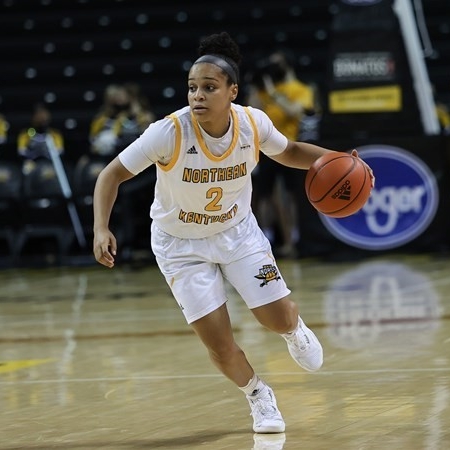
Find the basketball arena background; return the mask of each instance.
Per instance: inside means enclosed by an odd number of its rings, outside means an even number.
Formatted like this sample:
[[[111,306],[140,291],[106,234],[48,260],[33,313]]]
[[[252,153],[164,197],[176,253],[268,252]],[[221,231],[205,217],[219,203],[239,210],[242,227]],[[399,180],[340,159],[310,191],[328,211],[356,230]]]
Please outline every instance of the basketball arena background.
[[[69,167],[88,151],[90,122],[102,103],[104,88],[111,83],[135,82],[140,84],[158,119],[186,104],[186,75],[193,60],[200,37],[226,29],[238,42],[244,56],[242,74],[246,73],[255,61],[275,49],[288,49],[295,57],[294,64],[300,79],[317,85],[323,112],[315,121],[313,133],[303,138],[337,150],[358,149],[376,169],[377,185],[370,201],[362,211],[347,220],[330,220],[317,214],[304,198],[300,199],[301,245],[305,256],[369,254],[390,251],[447,252],[450,246],[449,180],[450,148],[448,135],[441,129],[435,114],[435,102],[450,106],[450,4],[448,0],[307,0],[275,2],[266,0],[243,5],[242,1],[188,2],[184,1],[98,0],[0,0],[0,113],[6,116],[10,126],[7,141],[0,146],[0,179],[2,175],[2,161],[17,162],[17,133],[28,125],[32,107],[37,102],[44,102],[53,114],[53,126],[63,131],[66,145],[64,164]],[[26,235],[27,223],[5,220],[18,216],[17,204],[2,199],[0,249],[3,263],[7,265],[21,264],[25,256],[18,253],[15,243]],[[146,185],[131,207],[126,201],[120,204],[123,226],[134,220],[132,252],[148,251],[149,233],[148,209],[152,194]],[[74,244],[57,250],[66,263],[89,252],[91,222],[81,224],[87,240],[79,243],[72,222],[60,223],[60,217],[54,216],[41,229],[55,235],[57,245],[74,233]]]

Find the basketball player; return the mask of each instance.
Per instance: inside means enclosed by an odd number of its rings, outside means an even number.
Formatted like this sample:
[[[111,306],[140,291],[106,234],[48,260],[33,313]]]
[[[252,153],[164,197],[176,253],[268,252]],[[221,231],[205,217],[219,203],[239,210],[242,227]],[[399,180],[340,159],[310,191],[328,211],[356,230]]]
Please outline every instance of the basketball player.
[[[199,57],[191,67],[188,77],[188,101],[189,105],[150,125],[143,135],[122,151],[99,175],[94,192],[94,238],[93,249],[96,260],[107,267],[113,267],[117,248],[116,239],[109,229],[109,219],[118,191],[119,185],[153,164],[157,165],[157,180],[154,199],[151,209],[151,243],[158,265],[187,321],[207,348],[211,359],[218,369],[246,394],[253,417],[253,430],[257,433],[281,433],[286,429],[271,388],[255,374],[243,351],[234,340],[227,307],[224,280],[228,280],[241,296],[261,324],[284,338],[292,358],[306,371],[315,371],[321,367],[323,360],[322,347],[315,335],[304,323],[273,257],[269,242],[258,226],[251,210],[251,173],[257,163],[260,150],[283,165],[307,170],[315,160],[329,150],[314,145],[290,141],[274,128],[268,117],[260,110],[233,103],[238,93],[240,52],[238,46],[226,32],[208,36],[200,42]]]

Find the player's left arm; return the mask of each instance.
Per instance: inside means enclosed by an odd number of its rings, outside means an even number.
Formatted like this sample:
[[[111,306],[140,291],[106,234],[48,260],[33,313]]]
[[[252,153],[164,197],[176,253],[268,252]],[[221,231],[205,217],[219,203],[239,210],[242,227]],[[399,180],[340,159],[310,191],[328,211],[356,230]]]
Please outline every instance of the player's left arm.
[[[329,152],[334,151],[310,143],[289,141],[288,142],[287,146],[283,152],[276,155],[268,155],[275,161],[286,166],[306,170],[311,166],[316,159]]]
[[[333,152],[334,150],[327,149],[311,143],[288,141],[287,147],[282,153],[275,155],[270,155],[271,158],[277,162],[286,166],[301,169],[308,170],[315,160],[329,152]],[[372,181],[372,188],[375,184],[375,177],[372,170],[369,165],[362,160],[359,156],[357,150],[353,149],[351,153],[354,156],[358,158],[364,163],[368,170]]]

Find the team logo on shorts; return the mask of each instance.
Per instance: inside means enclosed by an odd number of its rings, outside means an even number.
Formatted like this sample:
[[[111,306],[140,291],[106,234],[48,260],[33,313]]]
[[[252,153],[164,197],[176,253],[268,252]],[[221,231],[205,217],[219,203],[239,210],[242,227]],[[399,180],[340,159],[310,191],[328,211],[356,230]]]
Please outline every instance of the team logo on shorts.
[[[276,280],[280,280],[281,278],[278,273],[278,270],[274,265],[270,264],[266,264],[268,265],[263,265],[263,267],[259,270],[259,274],[254,277],[260,280],[263,280],[261,284],[260,283],[260,287],[262,287],[266,285],[271,281]]]

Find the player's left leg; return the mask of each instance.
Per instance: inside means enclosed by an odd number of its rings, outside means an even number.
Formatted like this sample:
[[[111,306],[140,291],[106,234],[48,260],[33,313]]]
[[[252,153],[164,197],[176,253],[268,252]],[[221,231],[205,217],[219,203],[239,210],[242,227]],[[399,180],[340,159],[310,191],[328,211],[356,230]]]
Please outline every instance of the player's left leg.
[[[319,341],[312,331],[305,324],[299,315],[297,306],[289,297],[290,292],[272,254],[270,244],[258,226],[255,219],[251,215],[238,225],[218,236],[215,243],[224,260],[220,267],[223,275],[239,293],[260,323],[267,328],[278,333],[287,341],[289,352],[296,362],[306,370],[311,371],[319,369],[323,362],[323,351]]]
[[[253,313],[259,322],[265,327],[279,334],[286,340],[289,352],[294,360],[303,368],[308,371],[316,371],[323,365],[323,350],[319,341],[313,332],[305,324],[299,315],[297,305],[287,297],[262,306],[251,309]]]

